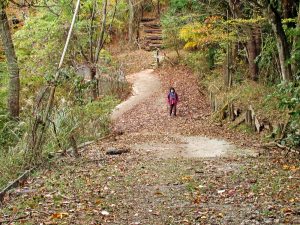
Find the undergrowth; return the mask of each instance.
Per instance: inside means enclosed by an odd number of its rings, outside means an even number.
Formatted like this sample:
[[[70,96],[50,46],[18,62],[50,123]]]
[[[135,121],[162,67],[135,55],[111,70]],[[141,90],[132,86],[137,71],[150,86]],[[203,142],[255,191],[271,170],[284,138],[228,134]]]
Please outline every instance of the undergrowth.
[[[84,142],[93,140],[105,136],[109,131],[109,115],[114,107],[120,102],[115,96],[107,96],[102,99],[79,106],[69,107],[66,105],[55,111],[52,117],[53,124],[51,124],[45,136],[46,137],[45,144],[43,147],[43,152],[42,161],[47,160],[49,156],[53,155],[54,152],[62,151],[70,147],[69,138],[71,134],[75,137],[77,145]],[[28,120],[21,123],[25,128],[23,133],[18,135],[18,143],[14,146],[3,148],[1,149],[0,166],[0,189],[4,187],[10,181],[17,178],[24,171],[24,167],[26,164],[26,157],[25,157],[28,139],[30,136],[30,121]],[[14,129],[17,129],[18,125],[16,125]],[[2,133],[1,138],[5,138]],[[55,124],[55,132],[53,130]]]
[[[269,85],[263,80],[259,82],[255,82],[247,78],[247,69],[239,66],[233,74],[233,82],[232,87],[228,88],[224,86],[224,68],[222,60],[222,54],[217,54],[220,56],[215,59],[215,67],[211,69],[208,62],[209,58],[205,52],[193,51],[195,52],[184,52],[180,54],[183,56],[181,62],[194,71],[199,77],[199,82],[206,88],[209,93],[213,93],[215,99],[216,99],[218,111],[220,110],[229,103],[233,103],[235,108],[243,112],[251,106],[260,122],[265,121],[271,124],[271,131],[264,132],[263,137],[265,141],[271,141],[269,139],[281,137],[280,143],[292,147],[299,147],[300,143],[299,118],[300,118],[299,109],[300,95],[298,82],[293,82],[289,84],[279,84]],[[237,132],[243,132],[252,135],[253,133],[253,129],[244,125],[240,125],[237,130]],[[282,136],[277,132],[283,132],[278,127],[283,125],[288,124],[285,132]]]

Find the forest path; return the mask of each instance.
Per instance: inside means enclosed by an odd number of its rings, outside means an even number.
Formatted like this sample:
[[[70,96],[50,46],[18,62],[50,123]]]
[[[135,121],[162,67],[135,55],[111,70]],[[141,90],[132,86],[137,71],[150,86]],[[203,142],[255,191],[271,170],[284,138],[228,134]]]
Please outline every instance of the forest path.
[[[111,118],[113,121],[115,120],[141,102],[151,96],[152,93],[157,91],[161,89],[161,84],[159,80],[153,73],[154,72],[152,69],[142,70],[141,72],[132,74],[126,77],[128,81],[132,84],[132,94],[129,99],[128,99],[117,106],[116,108],[112,113]]]
[[[177,127],[178,117],[172,117],[168,116],[168,107],[166,103],[166,90],[163,90],[161,81],[153,69],[148,69],[127,76],[128,81],[132,84],[132,95],[125,101],[118,105],[112,113],[111,117],[117,129],[126,130],[126,126],[122,126],[129,121],[134,121],[128,126],[134,126],[134,123],[143,124],[143,121],[147,122],[154,121],[152,125],[145,124],[137,132],[139,136],[149,135],[149,130],[156,128],[158,123],[165,121],[173,127]],[[146,141],[146,142],[139,145],[135,144],[129,148],[139,149],[143,151],[152,151],[166,157],[187,157],[191,158],[208,157],[215,157],[224,155],[245,154],[253,155],[256,153],[253,150],[237,148],[236,146],[222,139],[210,138],[203,136],[186,136],[182,135],[176,131],[170,131],[170,126],[166,125],[160,126],[159,130],[160,136],[171,137],[176,140],[176,144],[155,143]],[[178,107],[178,116],[187,119],[180,111],[180,103]],[[183,104],[190,105],[186,101],[189,99],[181,96],[183,100]],[[196,82],[189,87],[197,86]],[[208,112],[201,112],[200,110],[197,112],[203,114]],[[209,123],[208,119],[206,117],[207,123]],[[204,101],[201,96],[202,101]]]
[[[249,225],[256,224],[300,224],[299,187],[299,167],[285,164],[284,158],[263,154],[248,154],[253,152],[252,148],[258,143],[254,138],[239,132],[233,131],[210,121],[210,108],[205,94],[199,89],[197,77],[183,66],[175,66],[164,65],[154,72],[148,71],[131,76],[143,90],[150,88],[150,92],[137,91],[136,97],[129,98],[130,107],[126,102],[119,106],[119,114],[114,118],[113,135],[85,148],[79,159],[67,157],[38,172],[19,188],[12,191],[5,201],[5,207],[0,209],[0,224],[33,224],[128,225],[156,225],[239,224]],[[175,87],[180,97],[178,108],[178,117],[169,117],[165,98],[170,85]],[[107,155],[106,150],[110,148],[129,149],[128,153],[117,155]],[[225,146],[226,150],[216,150]]]

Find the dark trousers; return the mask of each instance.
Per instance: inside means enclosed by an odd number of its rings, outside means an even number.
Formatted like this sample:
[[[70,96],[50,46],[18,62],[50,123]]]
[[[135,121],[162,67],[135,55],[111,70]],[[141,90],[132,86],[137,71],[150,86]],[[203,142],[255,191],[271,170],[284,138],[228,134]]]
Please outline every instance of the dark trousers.
[[[174,116],[176,116],[176,110],[177,112],[176,104],[171,104],[170,107],[170,117],[172,114],[172,112],[174,112]]]

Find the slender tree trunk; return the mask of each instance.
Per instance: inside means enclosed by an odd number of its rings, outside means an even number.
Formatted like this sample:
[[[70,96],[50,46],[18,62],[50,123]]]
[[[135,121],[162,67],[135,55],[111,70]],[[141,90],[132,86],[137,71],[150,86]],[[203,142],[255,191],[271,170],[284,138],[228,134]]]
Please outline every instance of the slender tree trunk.
[[[277,41],[277,45],[279,56],[281,71],[282,79],[285,81],[291,81],[292,79],[292,74],[291,65],[287,62],[291,55],[290,52],[290,47],[285,33],[283,27],[280,14],[277,10],[273,8],[273,6],[269,3],[266,11],[269,21],[271,25]]]
[[[251,79],[255,81],[258,81],[259,76],[258,75],[258,66],[255,60],[258,54],[257,53],[257,47],[255,37],[252,29],[250,27],[249,32],[250,39],[248,41],[246,46],[248,54],[249,71],[250,73]]]
[[[103,14],[101,27],[100,34],[99,38],[97,42],[97,46],[95,54],[94,63],[97,64],[99,60],[99,56],[104,44],[105,38],[106,23],[107,17],[107,0],[104,0],[103,3]]]
[[[0,33],[7,61],[8,69],[10,77],[9,79],[8,98],[8,107],[10,116],[14,118],[18,118],[20,109],[19,102],[20,83],[19,76],[19,69],[14,47],[11,35],[10,30],[9,24],[5,9],[5,6],[3,2],[0,2]]]
[[[140,23],[142,10],[141,9],[142,2],[141,2],[134,0],[128,0],[129,6],[129,20],[128,35],[129,43],[132,44],[133,44],[138,41],[139,37],[139,25]]]
[[[91,61],[93,62],[94,60],[93,49],[94,43],[93,38],[94,32],[95,28],[94,30],[94,25],[96,10],[97,3],[96,0],[94,0],[93,5],[91,9],[91,15],[90,13],[91,18],[90,20],[89,37],[89,46],[90,44],[89,49],[90,47],[89,56]]]
[[[294,37],[293,50],[293,54],[297,54],[295,53],[300,50],[299,48],[300,42],[300,35],[298,34]],[[292,70],[293,74],[297,74],[299,71],[300,67],[300,63],[297,59],[296,57],[296,60],[293,61],[292,66]],[[299,5],[297,21],[297,25],[296,26],[299,33],[300,27],[300,2],[299,0]]]
[[[256,46],[257,56],[261,54],[262,47],[262,43],[261,28],[259,27],[255,27],[253,31],[254,31],[254,34]]]
[[[91,69],[91,78],[92,84],[91,91],[91,95],[94,101],[95,100],[96,100],[98,96],[98,88],[96,76],[97,74],[97,70],[95,66],[94,65]]]
[[[259,53],[258,49],[258,45],[260,45],[256,36],[256,30],[255,30],[251,27],[247,28],[246,28],[248,32],[250,39],[247,41],[246,46],[247,51],[248,55],[248,60],[250,76],[252,80],[257,81],[258,81],[259,77],[259,69],[257,64],[255,60]],[[242,5],[240,0],[229,0],[229,4],[232,15],[233,13],[234,18],[244,18],[244,16],[242,12]]]

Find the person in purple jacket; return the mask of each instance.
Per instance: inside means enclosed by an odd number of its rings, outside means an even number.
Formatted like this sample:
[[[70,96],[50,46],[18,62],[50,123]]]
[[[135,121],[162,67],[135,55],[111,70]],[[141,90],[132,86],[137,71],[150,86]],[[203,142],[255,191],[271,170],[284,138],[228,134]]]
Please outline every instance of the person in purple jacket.
[[[170,115],[171,117],[173,112],[174,112],[174,116],[176,116],[177,106],[177,104],[179,100],[178,95],[173,87],[171,87],[169,91],[167,99],[168,101],[168,103],[170,107]]]

